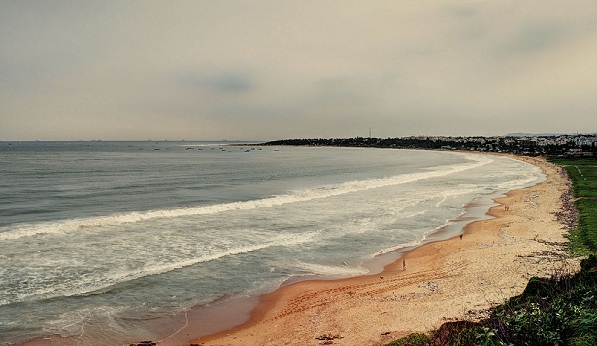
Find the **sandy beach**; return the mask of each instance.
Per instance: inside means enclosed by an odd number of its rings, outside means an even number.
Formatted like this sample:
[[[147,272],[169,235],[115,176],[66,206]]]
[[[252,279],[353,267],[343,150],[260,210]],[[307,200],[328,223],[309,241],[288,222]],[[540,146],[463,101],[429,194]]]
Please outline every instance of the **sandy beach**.
[[[260,297],[260,302],[247,322],[235,328],[190,341],[191,344],[208,345],[318,345],[323,344],[352,345],[380,345],[413,332],[424,332],[439,327],[443,322],[461,318],[474,319],[483,317],[489,307],[523,291],[531,276],[549,276],[557,270],[576,270],[579,260],[568,257],[565,251],[566,226],[555,214],[562,209],[562,197],[568,190],[568,183],[560,174],[559,168],[540,159],[515,157],[541,167],[547,177],[546,181],[526,189],[510,191],[506,196],[495,200],[499,204],[488,212],[494,218],[469,224],[464,230],[462,237],[427,244],[405,254],[403,258],[388,266],[379,274],[332,281],[305,281],[286,286]]]

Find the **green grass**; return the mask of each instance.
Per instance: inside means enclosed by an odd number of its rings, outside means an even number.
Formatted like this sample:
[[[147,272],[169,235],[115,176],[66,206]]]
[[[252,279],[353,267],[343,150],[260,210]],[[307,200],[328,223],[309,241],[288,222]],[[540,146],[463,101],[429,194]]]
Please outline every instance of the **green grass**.
[[[428,344],[432,340],[431,337],[426,334],[420,333],[413,333],[403,338],[393,341],[385,346],[423,346]]]
[[[579,213],[579,220],[578,227],[570,231],[570,245],[573,253],[583,255],[597,252],[597,160],[590,158],[582,159],[555,159],[550,161],[565,168],[573,185],[573,195],[576,201],[574,203]]]
[[[554,159],[550,161],[565,168],[573,184],[574,194],[576,198],[597,198],[597,160],[593,158],[587,158],[583,159]]]
[[[579,222],[578,229],[573,233],[578,233],[578,238],[587,249],[593,253],[597,252],[597,199],[581,199],[576,202],[577,209],[579,210]]]

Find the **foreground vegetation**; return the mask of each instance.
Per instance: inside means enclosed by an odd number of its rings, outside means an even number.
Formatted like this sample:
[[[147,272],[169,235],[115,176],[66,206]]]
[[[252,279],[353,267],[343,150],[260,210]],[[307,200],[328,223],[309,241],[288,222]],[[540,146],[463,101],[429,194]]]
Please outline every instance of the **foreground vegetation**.
[[[578,222],[570,234],[571,252],[589,256],[581,262],[581,270],[577,273],[557,273],[550,278],[531,278],[525,290],[521,295],[511,298],[503,304],[492,308],[489,317],[479,322],[461,321],[444,323],[438,330],[430,334],[412,334],[387,345],[391,346],[414,345],[586,345],[597,345],[597,258],[595,254],[597,250],[597,161],[591,158],[586,159],[565,159],[551,160],[565,168],[572,182],[574,197],[571,201],[577,209],[579,215]]]

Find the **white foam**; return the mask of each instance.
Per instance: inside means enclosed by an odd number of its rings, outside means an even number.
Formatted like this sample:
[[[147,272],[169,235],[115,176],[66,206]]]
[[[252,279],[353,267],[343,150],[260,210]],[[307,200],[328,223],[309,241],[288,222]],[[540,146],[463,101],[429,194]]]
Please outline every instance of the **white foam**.
[[[415,247],[420,245],[425,241],[426,237],[422,236],[420,239],[405,243],[400,244],[380,251],[376,254],[380,255],[412,247]]]
[[[448,196],[449,195],[445,194],[442,197],[442,199],[436,203],[435,207],[438,208],[441,204],[447,200]]]
[[[355,276],[367,274],[368,272],[367,268],[357,267],[352,267],[344,265],[342,266],[334,266],[303,262],[301,261],[297,261],[293,263],[292,262],[291,267],[307,273],[310,275],[314,274],[328,276]]]
[[[131,223],[141,222],[156,219],[215,214],[239,210],[249,210],[259,208],[268,208],[293,203],[305,202],[316,199],[328,198],[345,194],[390,186],[411,183],[417,181],[449,175],[482,166],[494,162],[491,158],[479,155],[469,155],[465,157],[473,162],[437,167],[432,170],[422,172],[399,175],[387,178],[352,181],[334,185],[328,185],[309,189],[294,191],[273,197],[255,200],[185,208],[156,210],[141,212],[133,212],[104,216],[65,220],[31,224],[21,224],[0,227],[0,240],[11,240],[44,234],[57,235],[67,234],[81,230],[100,230],[104,227],[116,226]]]
[[[161,274],[186,267],[205,262],[213,261],[227,256],[231,256],[253,252],[276,246],[289,246],[308,242],[321,232],[308,232],[308,233],[293,235],[282,235],[274,238],[270,241],[262,243],[231,248],[227,250],[190,258],[182,259],[175,262],[165,263],[159,263],[149,267],[138,268],[134,270],[123,272],[110,272],[106,275],[102,277],[95,276],[83,277],[78,277],[77,280],[63,282],[59,284],[54,284],[50,286],[38,287],[28,292],[20,292],[16,294],[16,298],[12,301],[2,300],[0,306],[15,302],[30,301],[36,298],[43,299],[60,296],[67,296],[82,295],[106,289],[116,284],[134,280],[144,277]]]
[[[78,335],[80,340],[82,338],[85,331],[86,324],[91,320],[100,318],[103,323],[107,323],[109,328],[113,329],[118,329],[118,325],[114,321],[114,316],[122,312],[127,310],[128,306],[99,306],[95,307],[90,307],[82,308],[62,314],[55,319],[47,321],[43,328],[44,331],[48,334],[57,334]]]
[[[508,191],[514,189],[518,189],[528,187],[540,182],[545,181],[546,179],[545,175],[541,172],[539,168],[536,169],[531,176],[521,176],[520,178],[510,181],[505,182],[497,185],[496,188],[499,191]]]
[[[452,221],[446,221],[445,223],[438,226],[432,229],[428,230],[419,236],[419,238],[406,243],[402,243],[392,247],[384,249],[378,252],[377,255],[380,255],[401,250],[407,248],[413,247],[417,247],[424,244],[428,237],[427,236],[432,234],[452,224]]]

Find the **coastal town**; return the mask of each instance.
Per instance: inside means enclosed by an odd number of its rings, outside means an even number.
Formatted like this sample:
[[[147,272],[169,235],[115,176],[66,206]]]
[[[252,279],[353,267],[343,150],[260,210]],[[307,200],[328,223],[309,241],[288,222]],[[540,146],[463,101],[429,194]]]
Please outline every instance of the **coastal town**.
[[[381,138],[365,137],[326,139],[321,138],[315,139],[291,139],[268,142],[265,145],[290,145],[366,147],[451,150],[463,150],[504,153],[532,156],[567,157],[597,157],[597,134],[551,134],[545,135],[511,134],[503,136],[482,137],[484,136],[462,137],[440,136],[428,136],[422,135],[397,138]]]

